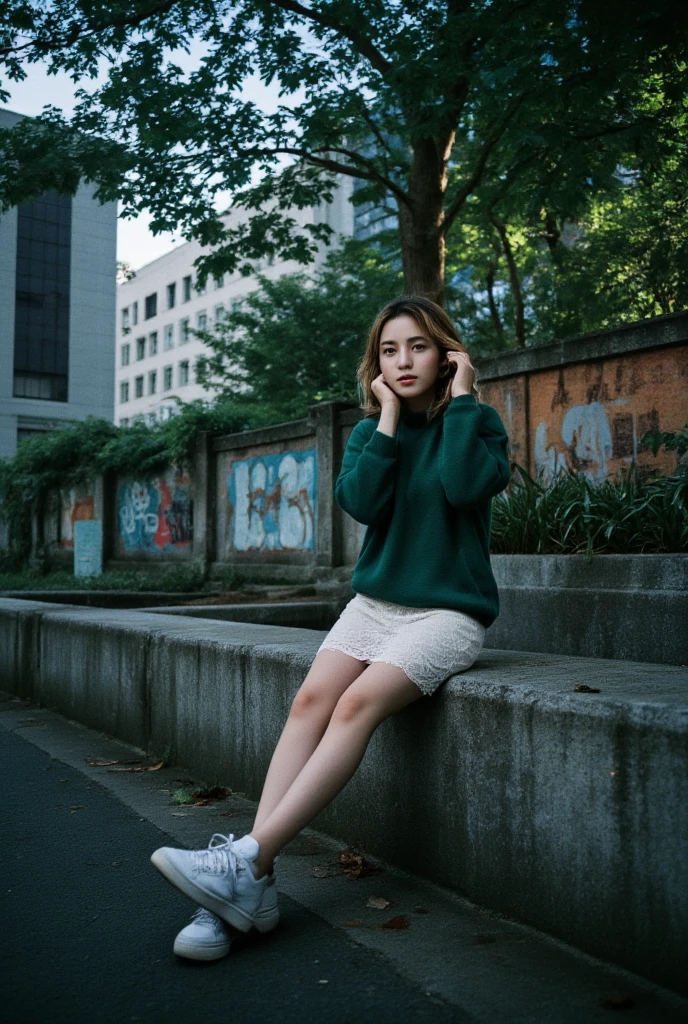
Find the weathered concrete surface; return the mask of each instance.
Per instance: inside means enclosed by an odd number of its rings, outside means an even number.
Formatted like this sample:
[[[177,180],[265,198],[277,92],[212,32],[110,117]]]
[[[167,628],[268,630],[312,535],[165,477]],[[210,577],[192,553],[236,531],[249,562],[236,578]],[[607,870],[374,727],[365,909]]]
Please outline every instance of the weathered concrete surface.
[[[586,563],[584,556],[493,555],[491,560],[500,595],[500,615],[487,632],[486,645],[495,648],[570,654],[576,656],[642,661],[679,665],[688,663],[688,554],[667,555],[598,555]]]
[[[403,868],[446,885],[479,904],[542,929],[586,951],[682,991],[687,991],[682,962],[688,914],[686,775],[688,771],[688,671],[678,667],[485,650],[471,670],[451,679],[433,700],[422,700],[380,726],[353,781],[314,824]],[[1,633],[25,653],[33,643],[39,658],[2,656],[2,685],[96,728],[158,753],[166,751],[206,780],[225,780],[256,797],[292,700],[312,662],[323,633],[255,624],[223,623],[151,613],[42,607],[0,600]],[[580,682],[600,689],[600,694],[572,692]],[[29,682],[18,681],[20,664]]]
[[[271,601],[241,604],[180,606],[173,608],[147,608],[142,610],[159,614],[169,614],[224,621],[245,622],[321,630],[327,631],[331,628],[338,616],[337,604],[333,602],[319,601],[302,601],[280,602]]]

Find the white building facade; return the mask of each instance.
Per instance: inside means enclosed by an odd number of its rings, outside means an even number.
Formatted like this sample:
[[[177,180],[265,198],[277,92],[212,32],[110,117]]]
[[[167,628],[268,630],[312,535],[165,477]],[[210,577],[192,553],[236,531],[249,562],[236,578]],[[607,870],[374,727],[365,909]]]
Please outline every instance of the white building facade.
[[[174,413],[178,401],[187,402],[197,399],[212,400],[213,394],[196,382],[196,361],[209,350],[192,332],[213,328],[235,301],[257,287],[256,277],[246,277],[237,272],[219,279],[210,277],[202,293],[197,289],[195,261],[204,250],[196,240],[183,244],[137,270],[135,276],[117,287],[117,301],[115,392],[115,423],[123,427],[139,419],[151,424]],[[348,199],[353,189],[346,179],[335,192],[332,203],[316,208],[292,212],[298,224],[327,222],[337,234],[351,236],[354,231],[354,210]],[[262,262],[260,272],[271,278],[305,270],[300,263],[276,260]],[[227,224],[237,223],[237,212],[228,212],[220,218]],[[326,258],[328,248],[320,245],[316,266]]]
[[[38,432],[56,429],[91,415],[112,420],[114,372],[112,352],[115,339],[117,202],[102,204],[94,198],[95,185],[82,183],[73,197],[46,192],[33,203],[18,206],[0,214],[0,458],[14,455],[19,441]],[[0,111],[0,126],[11,129],[23,116],[4,109]]]

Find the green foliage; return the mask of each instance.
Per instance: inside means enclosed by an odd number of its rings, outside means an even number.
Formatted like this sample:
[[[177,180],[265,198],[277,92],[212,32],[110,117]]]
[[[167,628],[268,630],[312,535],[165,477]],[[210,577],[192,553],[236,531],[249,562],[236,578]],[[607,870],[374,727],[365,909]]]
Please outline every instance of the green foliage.
[[[4,161],[0,177],[0,206],[29,201],[48,187],[74,193],[81,179],[94,180],[101,200],[121,200],[123,217],[150,210],[153,231],[171,230],[200,242],[199,276],[244,269],[268,255],[308,262],[331,233],[328,223],[294,215],[330,195],[338,173],[357,179],[356,203],[385,204],[399,212],[406,289],[441,286],[442,239],[467,216],[469,198],[479,195],[485,209],[496,199],[531,226],[544,207],[560,221],[579,215],[579,198],[606,185],[613,167],[647,165],[660,146],[670,149],[681,137],[665,129],[686,101],[686,6],[669,0],[605,0],[605,4],[567,0],[384,3],[379,0],[319,0],[311,5],[281,0],[179,0],[142,11],[116,0],[62,0],[57,6],[34,0],[4,0],[0,68],[9,82],[23,79],[25,63],[41,61],[86,83],[69,123],[56,107],[0,133]],[[241,87],[250,76],[281,86],[278,108],[261,110]],[[229,192],[248,219],[224,224],[214,203],[219,191]],[[190,71],[178,57],[192,42],[202,57]],[[96,87],[91,80],[105,70],[108,76]]]
[[[0,562],[0,590],[64,590],[123,591],[144,592],[159,591],[170,593],[200,591],[204,584],[202,573],[197,567],[184,565],[149,572],[138,570],[108,570],[97,576],[75,578],[72,570],[56,569],[44,575],[27,568],[4,571]]]
[[[401,273],[381,248],[350,240],[328,254],[326,262],[310,279],[303,274],[285,275],[275,280],[260,275],[258,288],[236,303],[214,331],[195,332],[205,342],[212,355],[199,358],[196,377],[205,387],[214,389],[241,408],[253,408],[266,424],[306,417],[309,408],[321,401],[337,399],[356,399],[356,367],[361,358],[372,322],[382,306],[402,291]]]
[[[460,294],[456,316],[466,340],[476,354],[489,354],[523,345],[536,345],[688,308],[688,104],[672,111],[662,132],[619,155],[624,164],[599,163],[593,180],[571,180],[570,168],[556,164],[560,175],[556,186],[544,187],[537,174],[528,176],[522,170],[520,183],[505,191],[499,178],[489,178],[467,204],[464,217],[449,242],[447,257],[448,274]],[[494,222],[504,223],[517,280],[510,276],[507,251]],[[516,336],[516,304],[519,290],[524,304],[524,337]],[[638,106],[651,104],[654,84],[648,81]]]
[[[494,499],[492,509],[491,551],[496,554],[585,554],[683,552],[688,551],[688,466],[679,462],[675,473],[661,477],[656,470],[641,470],[635,463],[600,485],[593,485],[584,474],[573,470],[559,471],[547,487],[533,479],[522,466],[517,466],[510,489]],[[666,434],[650,439],[650,431],[641,441],[656,452],[663,444],[667,449],[685,452],[688,441],[688,423],[679,434]]]

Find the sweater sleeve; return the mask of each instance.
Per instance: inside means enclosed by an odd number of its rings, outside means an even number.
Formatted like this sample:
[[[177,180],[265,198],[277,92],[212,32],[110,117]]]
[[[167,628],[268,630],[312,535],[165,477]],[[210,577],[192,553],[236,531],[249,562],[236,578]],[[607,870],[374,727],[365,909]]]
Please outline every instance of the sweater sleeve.
[[[361,420],[354,428],[348,440],[343,458],[341,470],[335,484],[334,494],[338,505],[356,521],[366,525],[376,524],[389,509],[393,500],[396,463],[396,439],[374,428],[370,434],[369,420]]]
[[[478,403],[473,395],[467,394],[454,397],[445,410],[440,461],[440,477],[448,501],[456,508],[467,508],[493,497],[505,489],[512,475],[508,455],[510,448],[507,432],[497,411],[491,406]]]

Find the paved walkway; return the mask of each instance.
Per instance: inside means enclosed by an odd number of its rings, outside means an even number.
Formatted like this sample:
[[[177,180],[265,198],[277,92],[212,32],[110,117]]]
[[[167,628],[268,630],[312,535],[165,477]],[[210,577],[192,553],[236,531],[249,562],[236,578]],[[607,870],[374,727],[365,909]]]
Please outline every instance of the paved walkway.
[[[306,832],[287,849],[279,867],[281,926],[268,936],[237,938],[227,959],[202,965],[175,958],[171,941],[195,907],[151,868],[149,854],[160,845],[202,846],[213,831],[243,833],[250,826],[252,805],[238,796],[210,805],[189,808],[170,803],[170,792],[190,782],[177,768],[141,773],[87,764],[137,758],[132,749],[44,711],[7,697],[0,705],[0,772],[3,800],[0,960],[3,976],[2,1019],[6,1022],[72,1024],[78,1022],[163,1024],[234,1019],[243,1024],[433,1022],[596,1022],[610,1019],[605,997],[627,996],[634,1003],[624,1020],[672,1024],[686,1018],[688,1003],[636,977],[604,965],[534,931],[483,911],[424,881],[383,868],[355,880],[343,876],[335,855],[342,845]],[[401,916],[407,928],[381,928],[382,924]],[[371,897],[390,905],[367,906]]]

